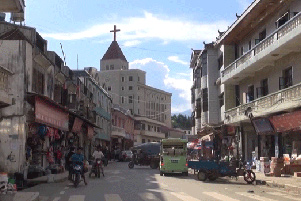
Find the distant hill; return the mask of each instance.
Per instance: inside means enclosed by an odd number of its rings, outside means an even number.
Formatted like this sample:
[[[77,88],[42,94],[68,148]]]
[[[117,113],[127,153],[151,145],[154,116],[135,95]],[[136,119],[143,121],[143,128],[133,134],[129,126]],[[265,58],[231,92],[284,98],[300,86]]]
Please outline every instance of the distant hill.
[[[184,116],[189,116],[190,118],[191,114],[191,110],[190,109],[179,113],[173,113],[170,115],[177,115],[182,114]]]

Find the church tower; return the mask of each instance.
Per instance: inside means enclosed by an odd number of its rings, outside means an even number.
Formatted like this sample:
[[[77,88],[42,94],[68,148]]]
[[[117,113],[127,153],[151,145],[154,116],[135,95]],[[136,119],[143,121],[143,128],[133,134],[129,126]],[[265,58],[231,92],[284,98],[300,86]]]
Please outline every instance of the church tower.
[[[128,70],[129,66],[128,62],[121,49],[118,44],[116,40],[116,32],[120,31],[120,29],[116,29],[116,25],[114,25],[114,30],[113,30],[109,32],[114,32],[114,39],[106,52],[103,57],[100,61],[100,71],[115,70]]]

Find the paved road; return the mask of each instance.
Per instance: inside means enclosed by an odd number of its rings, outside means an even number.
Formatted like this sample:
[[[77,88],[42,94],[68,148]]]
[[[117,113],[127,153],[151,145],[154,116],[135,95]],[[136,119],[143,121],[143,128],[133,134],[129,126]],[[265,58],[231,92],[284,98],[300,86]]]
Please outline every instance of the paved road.
[[[268,188],[260,185],[247,185],[241,177],[238,181],[229,179],[219,179],[214,182],[201,182],[197,180],[196,175],[190,173],[188,177],[182,176],[165,176],[161,177],[158,170],[154,170],[147,167],[136,167],[130,170],[127,166],[127,163],[115,162],[105,167],[105,176],[98,179],[93,178],[89,179],[89,183],[87,187],[82,182],[78,188],[74,188],[69,181],[60,183],[46,184],[38,185],[25,191],[35,191],[40,192],[41,197],[41,201],[161,201],[213,201],[220,200],[224,201],[253,200],[267,201],[280,200],[300,200],[300,198],[275,189]]]

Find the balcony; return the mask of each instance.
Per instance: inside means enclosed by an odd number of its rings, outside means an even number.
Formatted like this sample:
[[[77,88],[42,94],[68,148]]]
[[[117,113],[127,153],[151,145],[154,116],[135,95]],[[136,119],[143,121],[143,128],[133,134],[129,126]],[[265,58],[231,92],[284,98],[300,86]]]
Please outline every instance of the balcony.
[[[1,12],[24,12],[24,9],[25,5],[24,0],[1,0],[0,11]]]
[[[254,117],[258,117],[265,116],[275,113],[283,111],[288,111],[294,108],[301,107],[301,83],[290,87],[268,95],[257,99],[253,101],[231,109],[225,112],[225,124],[234,124],[238,123],[242,121],[249,121],[249,118],[244,114],[248,107],[252,108],[252,113]]]
[[[12,100],[9,96],[9,81],[7,80],[10,80],[13,73],[7,69],[1,66],[0,67],[0,108],[6,107],[12,104]]]
[[[233,84],[249,76],[254,76],[255,72],[260,70],[264,67],[268,66],[272,66],[275,61],[284,56],[292,52],[299,52],[299,44],[301,40],[301,12],[295,16],[271,34],[242,56],[229,65],[222,71],[222,75],[221,82],[224,84]]]
[[[154,137],[163,139],[165,138],[165,134],[160,132],[149,131],[145,130],[140,130],[140,132],[137,132],[135,129],[135,134],[139,134],[145,136]]]
[[[121,128],[116,126],[112,126],[112,131],[111,136],[126,137],[126,133],[124,128]]]

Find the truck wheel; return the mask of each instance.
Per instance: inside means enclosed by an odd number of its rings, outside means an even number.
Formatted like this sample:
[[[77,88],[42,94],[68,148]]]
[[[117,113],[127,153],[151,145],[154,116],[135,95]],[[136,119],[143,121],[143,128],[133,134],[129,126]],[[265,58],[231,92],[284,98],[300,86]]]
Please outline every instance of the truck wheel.
[[[198,180],[203,181],[205,181],[207,179],[207,175],[206,172],[201,170],[201,171],[198,172]]]
[[[161,170],[160,172],[160,176],[163,176],[163,172]]]
[[[252,184],[256,179],[256,176],[254,172],[250,170],[246,170],[248,171],[244,172],[244,179],[248,184]]]

